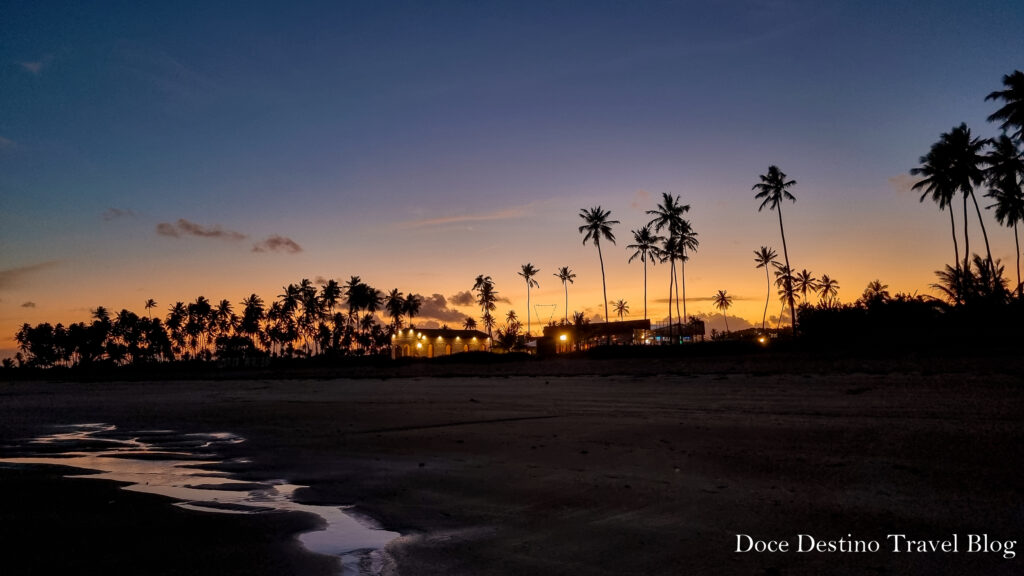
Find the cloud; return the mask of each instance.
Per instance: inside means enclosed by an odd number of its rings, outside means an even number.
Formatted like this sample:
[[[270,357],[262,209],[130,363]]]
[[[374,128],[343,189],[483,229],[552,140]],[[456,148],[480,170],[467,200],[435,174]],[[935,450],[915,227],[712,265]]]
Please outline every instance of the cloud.
[[[460,323],[464,321],[467,316],[464,313],[448,308],[448,303],[446,299],[443,295],[435,293],[428,297],[418,295],[421,300],[421,306],[418,317],[428,318],[444,322]]]
[[[449,298],[450,303],[455,306],[471,306],[477,304],[471,291],[467,290],[465,291],[459,292]]]
[[[900,194],[909,193],[915,193],[917,192],[912,190],[912,186],[917,183],[919,179],[908,174],[901,174],[899,175],[888,178],[888,182],[892,190]]]
[[[110,207],[102,214],[102,218],[106,221],[110,221],[125,217],[132,218],[136,217],[136,215],[132,210]]]
[[[21,267],[0,270],[0,289],[12,288],[18,285],[24,280],[26,276],[51,268],[58,265],[60,261],[48,261],[40,263]]]
[[[646,210],[649,206],[650,202],[649,201],[651,196],[650,193],[645,190],[639,189],[634,194],[630,206],[635,209],[642,209]]]
[[[289,238],[277,235],[271,235],[262,241],[253,245],[252,252],[283,252],[291,254],[302,252],[302,247],[295,241]]]
[[[20,305],[23,308],[36,308],[36,303],[31,301],[27,301]]]
[[[470,214],[423,219],[411,221],[399,222],[398,226],[405,229],[410,229],[466,223],[516,219],[524,217],[528,214],[531,203],[524,206],[510,208],[479,214]]]
[[[21,62],[19,63],[22,68],[34,75],[38,76],[41,72],[46,63],[45,61],[33,61],[31,62]]]
[[[174,224],[164,222],[158,224],[156,230],[159,235],[171,237],[191,236],[224,239],[236,241],[245,239],[247,236],[239,232],[223,229],[218,226],[206,227],[184,219],[180,219]]]

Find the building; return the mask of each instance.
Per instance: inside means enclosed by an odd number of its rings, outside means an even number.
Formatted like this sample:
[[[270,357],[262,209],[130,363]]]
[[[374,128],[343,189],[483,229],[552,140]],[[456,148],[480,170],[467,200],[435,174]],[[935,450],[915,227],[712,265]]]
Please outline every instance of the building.
[[[538,351],[543,349],[547,352],[562,353],[580,350],[585,350],[592,347],[609,344],[616,345],[639,345],[651,343],[651,325],[650,320],[637,320],[601,323],[588,323],[580,326],[572,325],[552,325],[544,327],[543,337],[538,344]]]
[[[399,330],[392,338],[392,359],[404,357],[432,358],[442,356],[447,356],[463,352],[480,351],[490,351],[491,341],[487,334],[477,330],[457,330],[445,328],[435,329],[419,329],[412,328]]]

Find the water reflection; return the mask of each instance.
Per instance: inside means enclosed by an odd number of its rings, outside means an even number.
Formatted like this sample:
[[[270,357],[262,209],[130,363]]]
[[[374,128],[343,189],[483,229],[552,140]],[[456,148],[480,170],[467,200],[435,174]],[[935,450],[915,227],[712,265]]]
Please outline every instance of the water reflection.
[[[166,496],[179,501],[175,505],[188,509],[208,512],[245,514],[296,511],[314,514],[323,520],[321,529],[299,535],[299,539],[309,551],[341,557],[343,574],[378,574],[382,568],[380,550],[399,534],[366,526],[345,512],[344,508],[303,504],[294,501],[295,490],[303,487],[282,481],[255,482],[232,478],[229,474],[211,467],[223,463],[217,456],[218,449],[243,442],[244,438],[228,433],[183,434],[168,430],[151,430],[123,433],[115,426],[99,422],[61,427],[57,432],[32,440],[19,450],[27,455],[0,459],[2,463],[59,465],[94,471],[90,474],[73,474],[68,477],[111,480],[130,484],[123,489]]]

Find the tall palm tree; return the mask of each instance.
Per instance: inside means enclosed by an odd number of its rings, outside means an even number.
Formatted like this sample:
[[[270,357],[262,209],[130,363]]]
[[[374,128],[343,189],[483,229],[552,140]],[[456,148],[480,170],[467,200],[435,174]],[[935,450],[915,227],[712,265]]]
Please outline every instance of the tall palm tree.
[[[567,283],[574,283],[574,279],[576,278],[576,274],[572,272],[568,266],[564,266],[558,269],[560,270],[555,275],[560,279],[563,284],[565,295],[565,312],[564,323],[568,323],[568,312]]]
[[[608,320],[608,306],[605,275],[603,263],[603,256],[601,252],[600,241],[602,237],[615,245],[615,239],[611,226],[620,223],[615,220],[610,220],[610,211],[603,210],[599,205],[588,210],[581,210],[579,215],[586,223],[578,228],[579,233],[585,233],[583,241],[584,246],[589,240],[597,247],[601,269],[602,277],[603,296],[606,324]]]
[[[784,264],[777,263],[773,264],[776,269],[774,273],[775,279],[775,284],[778,289],[778,295],[780,296],[781,306],[777,330],[781,330],[782,322],[787,304],[789,303],[791,299],[795,299],[795,284],[794,277],[789,267]]]
[[[647,210],[646,214],[654,216],[648,225],[653,225],[656,232],[660,232],[664,229],[668,231],[668,236],[664,238],[659,255],[663,263],[667,258],[670,264],[669,305],[669,325],[670,339],[672,339],[672,312],[673,286],[675,285],[676,273],[675,261],[682,252],[679,235],[683,225],[683,214],[689,211],[690,206],[682,204],[679,197],[668,193],[662,193],[662,202],[656,206],[656,210]],[[676,300],[677,315],[678,317],[678,296]],[[678,288],[676,287],[675,293],[678,294]]]
[[[676,247],[679,251],[677,259],[680,263],[680,282],[677,286],[676,300],[677,314],[678,321],[682,323],[686,322],[687,315],[686,304],[685,273],[685,262],[689,260],[690,253],[696,251],[699,245],[697,238],[697,234],[693,229],[689,221],[684,219],[680,223],[679,229],[676,234],[677,238]],[[678,286],[682,286],[682,299],[683,307],[681,316],[678,309],[679,303]]]
[[[766,301],[763,314],[762,325],[762,331],[765,331],[766,318],[767,310],[770,298],[771,284],[769,273],[769,267],[776,263],[777,253],[775,250],[766,246],[762,246],[759,250],[754,250],[755,258],[756,268],[765,268],[767,288],[766,297]]]
[[[928,153],[919,159],[920,166],[910,170],[911,175],[924,177],[912,186],[912,190],[924,190],[919,200],[921,203],[930,195],[941,211],[948,207],[955,255],[954,263],[956,267],[960,267],[960,260],[952,202],[956,194],[957,190],[950,173],[950,164],[948,150],[941,142],[932,145]]]
[[[822,303],[827,306],[832,305],[840,287],[838,281],[832,278],[827,275],[823,274],[818,284],[818,291]]]
[[[731,307],[733,301],[733,297],[727,294],[726,290],[719,290],[712,298],[713,305],[723,313],[723,317],[725,321],[726,329],[727,334],[730,331],[728,326],[727,313],[728,308]]]
[[[492,337],[492,330],[495,323],[491,313],[496,309],[497,293],[494,289],[494,283],[490,276],[478,275],[474,284],[473,290],[477,292],[477,301],[481,308],[483,325],[487,328],[489,338]]]
[[[778,213],[786,269],[791,271],[782,217],[782,200],[789,200],[795,203],[795,198],[788,189],[796,184],[796,180],[787,180],[787,175],[780,170],[776,165],[770,165],[767,175],[759,175],[760,181],[753,186],[751,190],[758,190],[755,199],[762,199],[759,209],[760,212],[766,205]],[[791,284],[785,287],[788,294],[788,301],[791,312],[792,329],[795,331],[795,307],[792,295],[792,288]]]
[[[532,317],[530,305],[530,291],[531,287],[539,287],[539,283],[534,278],[539,271],[539,269],[534,267],[530,262],[521,266],[521,271],[517,274],[525,279],[527,287],[527,303],[528,323],[526,336],[529,336],[531,332],[531,319]]]
[[[421,309],[422,303],[422,297],[417,294],[410,294],[405,298],[405,302],[403,310],[404,314],[408,316],[410,328],[412,327],[413,318],[418,314]]]
[[[628,316],[629,311],[629,307],[627,301],[620,299],[613,303],[613,307],[615,311],[618,316],[620,322],[622,321],[624,316]]]
[[[1018,230],[1018,224],[1024,220],[1024,185],[1024,157],[1012,140],[1005,134],[992,142],[992,148],[986,157],[987,168],[986,173],[986,181],[990,190],[985,196],[995,199],[995,203],[986,208],[994,208],[997,221],[1001,224],[1013,228],[1015,243],[1017,281],[1016,290],[1018,297],[1024,298],[1024,286],[1021,281],[1020,262],[1021,253]]]
[[[145,309],[147,310],[147,314],[150,319],[152,318],[151,310],[157,306],[157,302],[151,298],[146,300],[145,305]]]
[[[477,326],[476,320],[472,317],[468,317],[463,321],[463,326],[465,330],[475,330]]]
[[[969,197],[973,202],[982,232],[986,248],[987,262],[990,268],[994,266],[985,226],[976,197],[973,192],[975,186],[980,186],[984,181],[984,172],[982,168],[985,162],[985,156],[981,153],[987,143],[986,139],[972,138],[970,130],[966,124],[962,123],[949,132],[941,135],[940,140],[948,149],[948,155],[950,175],[954,184],[964,197],[964,215],[965,259],[969,253],[967,226],[967,201]]]
[[[644,319],[647,319],[647,262],[653,258],[656,262],[659,250],[658,245],[662,238],[653,233],[650,223],[636,230],[631,231],[634,239],[634,243],[627,246],[627,250],[634,250],[628,261],[630,263],[638,257],[644,265]]]
[[[1002,100],[1004,105],[986,119],[991,122],[1002,120],[1000,128],[1019,141],[1024,141],[1024,72],[1016,69],[1013,73],[1004,75],[1002,81],[1006,89],[1001,91],[994,91],[986,96],[986,101],[993,100]]]

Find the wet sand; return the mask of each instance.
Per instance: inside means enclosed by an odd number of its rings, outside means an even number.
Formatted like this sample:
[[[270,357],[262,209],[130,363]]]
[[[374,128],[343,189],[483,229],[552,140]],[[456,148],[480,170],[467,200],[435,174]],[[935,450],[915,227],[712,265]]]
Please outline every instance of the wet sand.
[[[1018,574],[1024,555],[1005,560],[1001,554],[966,553],[967,534],[988,534],[992,539],[1024,541],[1024,497],[1018,469],[1024,468],[1024,397],[1020,372],[984,359],[956,370],[886,369],[874,373],[780,372],[742,368],[656,374],[645,368],[604,377],[608,364],[589,375],[471,376],[134,383],[19,383],[0,385],[0,442],[6,445],[44,430],[45,425],[104,421],[126,429],[166,428],[194,432],[232,431],[249,439],[225,455],[251,458],[235,472],[254,481],[280,477],[312,487],[298,494],[308,502],[357,505],[357,510],[405,536],[389,545],[390,570],[402,575],[461,574]],[[120,498],[150,501],[136,508],[163,527],[167,515],[182,516],[139,560],[162,566],[185,534],[239,535],[240,546],[261,556],[210,551],[227,566],[248,560],[267,566],[301,566],[295,570],[269,569],[265,573],[330,573],[331,567],[295,548],[286,520],[256,521],[163,508],[147,497],[121,493]],[[43,515],[7,502],[3,506],[5,537],[25,526],[85,536],[78,550],[135,548],[118,544],[142,519],[98,511],[97,529],[75,530],[61,514]],[[798,533],[830,540],[846,537],[881,541],[880,553],[735,553],[737,533],[795,543]],[[21,481],[4,471],[0,481],[19,490],[16,501],[47,502],[77,490],[112,498],[107,488],[72,486],[73,480]],[[892,553],[885,536],[895,532],[919,539],[960,537],[959,553]],[[7,558],[28,565],[34,560],[12,545]],[[168,567],[167,574],[200,572]],[[71,498],[83,507],[92,495]]]

